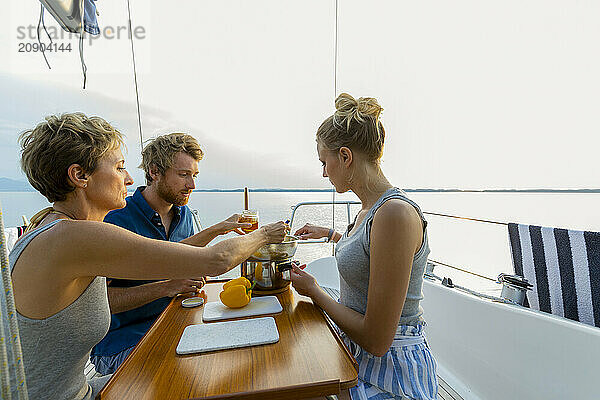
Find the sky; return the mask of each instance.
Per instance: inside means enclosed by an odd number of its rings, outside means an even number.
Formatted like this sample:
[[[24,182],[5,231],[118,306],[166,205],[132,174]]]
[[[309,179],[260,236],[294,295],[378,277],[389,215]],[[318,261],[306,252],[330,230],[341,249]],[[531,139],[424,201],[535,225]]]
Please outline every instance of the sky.
[[[329,187],[316,156],[314,137],[318,125],[333,112],[334,93],[347,92],[355,96],[377,97],[384,110],[382,119],[387,131],[382,169],[395,185],[410,188],[599,188],[597,150],[600,146],[600,46],[599,3],[591,1],[525,0],[482,1],[470,0],[412,2],[339,0],[338,23],[337,75],[335,67],[335,1],[314,0],[299,2],[275,0],[237,1],[181,0],[175,8],[168,2],[131,0],[132,23],[142,34],[134,39],[144,140],[163,133],[182,130],[197,137],[205,151],[197,186],[203,188],[272,187]],[[110,33],[85,43],[84,54],[88,69],[87,88],[83,91],[77,39],[56,38],[56,44],[71,44],[72,51],[46,53],[53,69],[49,70],[39,52],[18,52],[19,47],[37,41],[19,34],[39,20],[39,2],[10,0],[0,15],[0,138],[0,176],[25,180],[18,166],[18,133],[39,123],[45,115],[77,110],[104,117],[127,135],[127,163],[136,183],[143,183],[143,174],[137,168],[140,149],[130,44],[126,35],[110,37],[128,24],[126,2],[98,2],[100,27]],[[57,30],[57,25],[46,12],[46,25]]]

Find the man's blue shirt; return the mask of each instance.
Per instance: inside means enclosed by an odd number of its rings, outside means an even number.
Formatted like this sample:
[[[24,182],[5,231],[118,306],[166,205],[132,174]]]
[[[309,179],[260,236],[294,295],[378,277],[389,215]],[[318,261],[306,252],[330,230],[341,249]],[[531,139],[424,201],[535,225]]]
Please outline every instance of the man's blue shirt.
[[[190,209],[186,206],[173,206],[174,214],[169,231],[168,237],[159,215],[148,205],[141,192],[146,188],[142,186],[137,188],[133,195],[126,198],[127,206],[121,209],[114,210],[107,214],[104,221],[114,224],[146,237],[156,239],[178,242],[193,235],[193,218]],[[153,301],[141,307],[120,313],[112,314],[110,328],[105,338],[92,349],[91,356],[110,356],[118,353],[137,344],[142,337],[149,329],[169,303],[171,298],[165,297]],[[113,279],[108,286],[115,287],[131,287],[153,282],[152,280],[131,280]]]

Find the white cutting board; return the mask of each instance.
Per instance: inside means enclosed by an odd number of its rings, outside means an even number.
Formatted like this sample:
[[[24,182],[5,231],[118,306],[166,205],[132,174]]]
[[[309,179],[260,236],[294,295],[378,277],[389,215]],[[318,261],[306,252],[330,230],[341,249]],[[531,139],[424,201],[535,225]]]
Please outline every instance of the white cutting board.
[[[279,335],[275,321],[273,317],[262,317],[260,318],[221,322],[206,324],[190,325],[186,327],[176,349],[176,353],[180,355],[218,350],[252,346],[279,342]]]
[[[236,318],[243,317],[278,313],[282,311],[282,307],[276,296],[253,297],[247,306],[240,308],[233,309],[227,307],[220,302],[210,302],[204,305],[203,318],[203,322]]]

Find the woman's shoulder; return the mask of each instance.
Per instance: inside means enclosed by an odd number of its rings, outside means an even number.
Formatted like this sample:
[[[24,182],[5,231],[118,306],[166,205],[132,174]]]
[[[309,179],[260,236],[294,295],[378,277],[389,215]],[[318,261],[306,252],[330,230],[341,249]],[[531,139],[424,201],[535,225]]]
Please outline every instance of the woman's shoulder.
[[[85,220],[68,220],[59,224],[53,234],[52,238],[48,238],[50,244],[57,247],[73,256],[85,256],[94,253],[103,253],[117,243],[130,243],[139,240],[139,236],[125,229],[113,224],[101,221]]]
[[[44,235],[45,238],[59,240],[73,240],[85,232],[93,232],[99,228],[103,223],[95,221],[85,220],[60,219],[48,223],[36,229],[42,229],[46,226],[53,224],[52,228],[46,228],[45,232],[40,233],[38,236]]]
[[[30,265],[39,270],[50,268],[57,273],[63,271],[70,274],[82,265],[92,259],[96,260],[104,256],[113,243],[122,243],[123,235],[127,235],[127,231],[111,224],[97,221],[61,219],[49,222],[28,233],[29,237],[24,237],[24,241],[20,246],[20,250],[15,248],[11,254],[11,261],[14,267],[17,263]]]
[[[25,247],[45,252],[51,250],[53,255],[58,255],[63,252],[71,252],[76,249],[83,242],[95,239],[100,231],[111,225],[101,222],[85,220],[58,219],[49,222],[36,228],[32,231],[25,234],[19,241],[24,250]]]
[[[37,226],[33,228],[29,227],[22,236],[20,236],[18,240],[15,244],[15,249],[18,249],[20,247],[27,247],[29,243],[39,238],[46,237],[50,237],[59,229],[58,227],[62,221],[67,221],[64,219],[56,219]]]
[[[375,215],[380,215],[388,217],[399,218],[409,218],[413,216],[419,217],[419,213],[411,200],[403,196],[396,196],[386,199],[375,211]]]
[[[424,233],[422,220],[420,215],[416,208],[409,203],[400,199],[392,198],[381,205],[375,214],[371,234],[371,240],[380,240],[382,244],[390,249],[394,248],[398,250],[397,243],[404,243],[408,249],[412,249],[414,244],[415,254],[422,243]]]
[[[421,226],[421,216],[413,204],[403,199],[396,197],[392,197],[381,204],[381,206],[374,212],[373,223],[379,225],[384,225],[384,226],[397,224]]]

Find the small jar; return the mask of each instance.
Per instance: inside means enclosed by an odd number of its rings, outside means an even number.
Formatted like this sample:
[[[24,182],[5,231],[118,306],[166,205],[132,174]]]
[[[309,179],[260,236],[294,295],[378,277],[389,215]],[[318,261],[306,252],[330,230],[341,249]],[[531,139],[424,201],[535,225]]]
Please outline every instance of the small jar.
[[[243,223],[251,223],[252,225],[251,227],[247,228],[241,228],[245,233],[249,233],[258,229],[258,223],[259,219],[257,210],[244,210],[238,221],[238,222]]]

